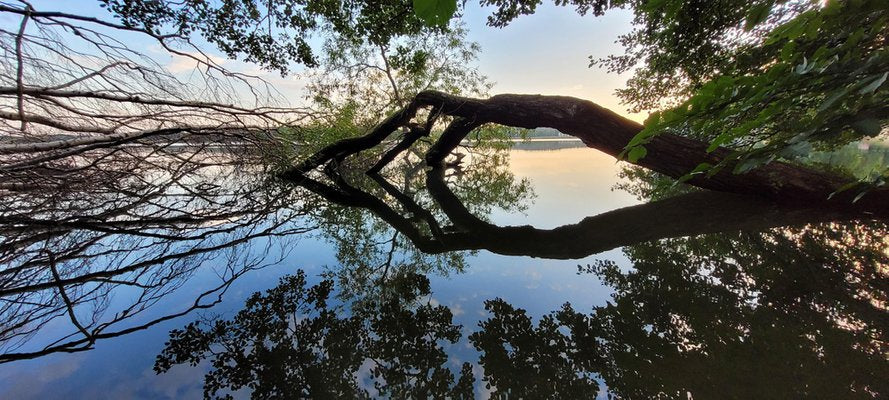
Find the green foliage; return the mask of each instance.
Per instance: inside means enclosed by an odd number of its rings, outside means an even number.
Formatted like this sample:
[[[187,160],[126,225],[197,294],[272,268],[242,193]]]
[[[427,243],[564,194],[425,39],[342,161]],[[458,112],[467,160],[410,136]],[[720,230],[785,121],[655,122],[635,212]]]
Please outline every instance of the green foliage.
[[[865,182],[874,182],[889,179],[886,175],[889,170],[889,147],[878,145],[871,145],[865,150],[860,148],[859,144],[853,143],[831,151],[814,151],[799,161],[806,163],[818,165]]]
[[[622,190],[633,195],[640,201],[646,202],[662,200],[674,196],[691,192],[698,189],[692,186],[686,185],[678,185],[676,180],[672,178],[644,168],[634,165],[624,165],[617,174],[621,181],[614,185],[613,190]]]
[[[592,60],[590,64],[604,67],[611,72],[620,73],[634,71],[626,87],[618,90],[617,95],[635,111],[660,109],[686,97],[702,85],[718,75],[773,25],[811,6],[808,1],[764,0],[728,0],[710,1],[688,0],[665,0],[657,1],[631,0],[610,2],[611,7],[628,7],[634,10],[636,28],[630,33],[621,37],[618,42],[625,47],[625,53]]]
[[[709,152],[721,146],[734,149],[726,162],[713,168],[720,168],[730,162],[735,163],[735,172],[741,173],[777,159],[793,160],[807,155],[814,149],[826,149],[879,134],[887,119],[886,105],[889,101],[889,86],[883,85],[889,72],[889,55],[884,44],[889,23],[889,10],[882,1],[834,1],[821,8],[811,9],[775,26],[754,46],[744,47],[745,54],[734,54],[731,62],[722,66],[723,72],[697,86],[692,95],[675,107],[652,114],[645,124],[645,129],[628,144],[630,151],[659,133],[669,132],[701,138],[710,142]],[[752,20],[761,20],[761,15],[755,14]]]
[[[495,8],[493,14],[488,17],[488,25],[495,27],[504,27],[520,16],[533,14],[536,10],[536,7],[543,1],[539,0],[480,0],[481,6],[491,6]],[[556,5],[564,6],[573,5],[579,14],[585,15],[591,12],[595,15],[602,15],[605,10],[609,8],[611,3],[615,6],[620,6],[621,1],[597,0],[553,0]]]
[[[479,45],[466,39],[467,31],[460,23],[454,23],[444,32],[433,35],[417,35],[395,39],[384,45],[374,45],[340,36],[329,36],[324,45],[321,67],[308,72],[308,93],[314,106],[322,112],[332,112],[354,103],[356,123],[369,126],[377,123],[381,118],[406,105],[414,95],[424,90],[438,90],[453,94],[469,96],[485,96],[492,83],[473,66],[481,49]]]
[[[453,16],[457,9],[457,0],[413,0],[413,6],[415,14],[426,22],[427,25],[434,26],[444,26]]]
[[[340,107],[331,110],[330,114],[315,120],[310,125],[295,127],[290,127],[288,131],[284,132],[284,137],[299,144],[302,153],[311,154],[324,147],[343,139],[356,136],[368,130],[371,126],[362,126],[356,116],[360,111],[359,105],[353,102],[348,102]]]
[[[413,5],[411,0],[373,1],[312,0],[308,2],[291,0],[245,0],[193,1],[153,0],[100,0],[101,4],[125,24],[152,32],[159,36],[176,37],[188,40],[195,34],[217,47],[230,58],[239,58],[285,74],[289,70],[291,61],[313,67],[320,63],[312,46],[312,36],[316,34],[340,36],[355,41],[377,45],[387,45],[391,40],[404,36],[419,36],[445,30],[445,24],[431,26],[413,12]]]
[[[631,163],[635,163],[642,158],[647,154],[647,149],[643,146],[639,145],[631,148],[627,154],[627,160]]]
[[[278,128],[276,134],[280,145],[270,150],[274,155],[267,160],[273,165],[273,169],[280,170],[290,167],[295,160],[312,154],[321,149],[340,140],[361,135],[371,127],[359,125],[360,120],[357,116],[359,106],[353,102],[343,104],[340,108],[330,108],[327,113],[320,115],[309,123],[304,125],[283,126]]]

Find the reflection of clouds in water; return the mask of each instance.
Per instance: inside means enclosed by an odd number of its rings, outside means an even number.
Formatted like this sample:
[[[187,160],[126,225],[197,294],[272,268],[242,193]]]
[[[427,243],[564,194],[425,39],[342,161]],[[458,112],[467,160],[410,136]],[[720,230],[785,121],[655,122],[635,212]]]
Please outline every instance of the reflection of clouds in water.
[[[364,360],[358,369],[355,374],[358,387],[367,391],[368,395],[372,398],[379,396],[379,392],[374,385],[374,380],[372,377],[371,370],[378,364],[369,358]]]
[[[452,356],[449,357],[448,361],[451,366],[459,369],[464,361],[462,360],[458,357],[452,355]]]
[[[565,288],[562,284],[558,283],[552,283],[548,286],[550,290],[558,292],[561,292],[566,289]]]
[[[475,390],[476,392],[476,398],[484,400],[492,398],[492,393],[496,391],[496,387],[492,385],[488,388],[483,380],[484,374],[484,367],[478,364],[473,364],[473,374],[476,380]]]
[[[461,304],[462,303],[451,303],[453,304],[449,306],[449,308],[453,316],[456,317],[460,316],[466,313]]]
[[[42,391],[53,386],[52,384],[69,376],[80,368],[81,361],[85,358],[83,353],[56,358],[56,362],[36,364],[25,368],[18,368],[0,369],[0,386],[6,389],[0,389],[0,398],[7,399],[20,399],[45,398],[46,394]]]
[[[530,281],[523,286],[530,290],[536,289],[540,287],[540,282],[543,277],[539,271],[535,270],[529,270],[531,271],[526,271],[524,275],[525,279]]]
[[[73,394],[75,398],[92,399],[193,399],[202,398],[203,388],[203,377],[209,366],[205,361],[196,367],[182,366],[170,369],[166,374],[156,375],[150,366],[133,377],[125,369],[108,371],[89,375],[89,383],[80,382],[76,384],[66,383],[80,378],[71,376],[80,369],[81,360],[86,360],[87,354],[79,354],[75,356],[62,357],[58,363],[43,365],[36,369],[23,371],[19,370],[21,374],[13,376],[10,382],[17,382],[8,391],[0,392],[0,399],[42,399],[63,397],[62,393]],[[5,381],[7,377],[3,375],[0,379],[0,386],[10,387]],[[236,396],[236,398],[243,398],[248,396]],[[64,392],[59,392],[60,387]]]
[[[120,399],[127,398],[151,398],[172,399],[201,398],[203,391],[203,376],[208,367],[207,362],[203,362],[196,367],[185,366],[170,369],[167,373],[158,375],[151,369],[144,370],[141,377],[135,382],[119,382],[109,388],[111,390],[102,390],[100,397],[104,397]]]

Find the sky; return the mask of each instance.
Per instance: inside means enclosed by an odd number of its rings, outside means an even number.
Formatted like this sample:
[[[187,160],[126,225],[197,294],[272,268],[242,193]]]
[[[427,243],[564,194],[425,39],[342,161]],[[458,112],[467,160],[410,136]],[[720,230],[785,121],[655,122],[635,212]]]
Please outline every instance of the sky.
[[[469,30],[468,39],[479,43],[482,49],[478,61],[479,70],[495,83],[491,94],[510,93],[567,95],[590,100],[637,121],[644,119],[644,114],[629,114],[614,94],[614,90],[623,86],[630,74],[610,74],[598,67],[589,67],[590,56],[596,58],[622,53],[622,48],[615,42],[620,34],[630,32],[632,13],[625,10],[614,10],[602,17],[580,16],[572,8],[560,7],[547,3],[538,7],[535,14],[518,18],[505,28],[486,27],[486,19],[492,10],[481,8],[476,2],[469,2],[462,18]],[[204,46],[204,50],[216,55],[230,69],[259,74],[269,81],[288,98],[299,99],[304,97],[303,85],[297,76],[281,77],[276,73],[263,72],[256,66],[226,59],[210,46]],[[45,11],[60,11],[93,16],[106,20],[112,18],[95,0],[45,0],[33,2],[35,8]],[[163,52],[148,38],[133,35],[124,37],[136,48],[143,47],[142,51],[164,57]],[[182,72],[194,66],[181,59],[169,59],[166,66],[174,72]],[[17,28],[20,19],[13,17],[0,20],[0,24],[6,28]]]
[[[589,67],[590,55],[595,59],[622,52],[622,47],[615,43],[619,35],[630,32],[633,12],[625,10],[611,11],[603,17],[580,16],[572,8],[560,7],[548,3],[538,8],[535,14],[521,17],[506,27],[501,29],[486,26],[485,21],[490,12],[473,5],[467,8],[464,18],[469,28],[469,39],[477,42],[483,47],[479,59],[479,69],[497,83],[491,93],[516,93],[566,95],[587,99],[640,122],[645,116],[638,114],[629,114],[614,94],[614,90],[624,86],[629,74],[611,74],[598,67]]]

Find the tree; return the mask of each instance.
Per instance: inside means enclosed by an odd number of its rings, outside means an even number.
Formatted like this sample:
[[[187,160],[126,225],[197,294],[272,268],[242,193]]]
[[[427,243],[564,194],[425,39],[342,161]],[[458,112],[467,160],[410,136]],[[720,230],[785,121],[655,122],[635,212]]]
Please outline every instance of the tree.
[[[655,104],[679,104],[673,108],[654,113],[643,128],[590,110],[586,117],[610,119],[600,134],[612,134],[621,141],[605,141],[589,137],[589,133],[573,132],[601,150],[693,185],[736,192],[762,192],[767,196],[795,201],[833,201],[849,203],[862,196],[869,205],[852,206],[865,209],[885,200],[881,174],[869,183],[877,188],[865,193],[855,179],[817,172],[789,164],[813,147],[833,146],[880,133],[885,120],[885,7],[879,1],[836,1],[825,3],[775,0],[707,2],[686,0],[628,1],[559,1],[560,5],[574,5],[580,13],[601,14],[614,7],[633,7],[639,29],[622,39],[629,53],[600,61],[617,72],[642,63],[623,98],[640,107],[651,108]],[[2,10],[23,15],[22,33],[26,32],[28,20],[63,19],[147,34],[171,51],[172,42],[189,43],[193,36],[201,36],[231,57],[239,57],[285,73],[289,62],[317,65],[318,57],[309,40],[315,34],[328,35],[332,43],[347,44],[343,49],[327,46],[327,60],[362,60],[373,50],[388,67],[380,68],[392,88],[388,101],[373,100],[381,104],[407,103],[408,115],[427,108],[434,116],[425,129],[408,118],[377,132],[381,141],[396,130],[406,136],[396,148],[402,152],[423,135],[437,135],[436,119],[443,115],[427,94],[411,102],[392,72],[403,67],[414,73],[429,52],[404,49],[403,44],[429,35],[459,35],[459,31],[445,19],[459,8],[451,1],[388,2],[376,7],[362,2],[319,1],[304,5],[282,0],[264,3],[231,1],[186,3],[140,0],[108,0],[103,2],[122,23],[117,23],[6,6]],[[521,15],[533,13],[539,1],[484,1],[496,7],[488,24],[502,27]],[[20,119],[30,119],[22,113],[32,99],[21,83],[11,84],[6,92],[19,106]],[[451,141],[480,126],[463,121],[453,125]],[[571,122],[522,122],[521,127],[549,126],[570,129]],[[269,117],[270,113],[246,109],[223,110],[227,114]],[[293,169],[301,171],[325,157],[325,150]],[[284,121],[259,118],[266,128],[280,126]],[[510,124],[506,109],[501,117],[486,121]],[[8,54],[19,54],[24,47],[10,43]],[[362,63],[343,62],[347,70]],[[558,104],[541,104],[540,108],[559,108]],[[223,72],[199,58],[212,71]],[[436,151],[452,150],[443,143]],[[27,42],[29,35],[12,36]],[[219,103],[210,109],[219,113]]]
[[[738,0],[703,1],[693,0],[574,0],[554,2],[559,5],[574,5],[579,13],[603,14],[612,8],[631,8],[635,15],[635,30],[619,39],[627,53],[592,60],[591,65],[600,65],[612,72],[634,72],[627,87],[616,92],[634,110],[657,110],[646,122],[646,128],[626,146],[630,160],[645,157],[647,139],[665,132],[703,139],[709,143],[708,152],[727,145],[733,151],[717,165],[703,159],[698,168],[685,171],[691,174],[715,173],[726,166],[739,173],[778,159],[798,160],[815,148],[833,148],[852,141],[879,135],[887,120],[886,74],[889,69],[886,53],[888,10],[882,1]],[[497,7],[488,24],[503,27],[522,15],[533,14],[540,0],[525,1],[481,1]],[[888,170],[866,183],[872,186],[882,186]]]
[[[878,133],[885,121],[885,6],[874,2],[835,2],[823,7],[800,2],[726,2],[727,18],[695,20],[695,13],[717,9],[692,1],[611,2],[612,6],[633,5],[647,28],[633,33],[647,59],[640,80],[679,76],[663,87],[630,86],[639,100],[680,106],[656,114],[644,128],[586,101],[562,97],[507,95],[476,99],[484,85],[483,79],[434,57],[472,58],[476,48],[463,42],[459,25],[446,23],[450,7],[414,8],[413,2],[194,1],[104,0],[116,20],[36,9],[27,2],[0,5],[0,11],[21,19],[16,30],[1,30],[0,116],[3,132],[0,154],[2,297],[1,361],[86,350],[99,340],[142,329],[215,303],[235,277],[262,264],[262,260],[238,258],[236,249],[246,241],[302,232],[309,228],[289,225],[279,208],[296,217],[309,211],[286,207],[306,199],[291,197],[292,182],[347,206],[364,206],[392,226],[389,253],[375,254],[374,264],[338,275],[366,283],[412,284],[419,261],[393,262],[388,258],[405,236],[421,250],[433,252],[486,249],[505,254],[570,257],[646,240],[810,221],[806,211],[757,202],[740,217],[725,207],[750,205],[749,198],[698,193],[591,218],[575,226],[546,232],[528,227],[497,227],[472,214],[497,204],[512,206],[528,192],[522,182],[496,174],[496,155],[486,172],[448,181],[460,160],[451,155],[463,139],[498,124],[523,128],[552,127],[582,138],[589,146],[700,187],[762,196],[816,207],[822,219],[840,219],[885,215],[889,190],[880,187],[864,194],[846,190],[855,180],[789,163],[806,144],[827,146]],[[202,38],[232,56],[284,73],[294,62],[311,66],[329,62],[331,76],[347,76],[363,62],[382,74],[330,90],[319,102],[329,104],[351,137],[324,147],[278,174],[290,182],[262,180],[271,168],[244,169],[256,180],[234,188],[209,182],[201,175],[255,156],[261,164],[282,159],[281,128],[324,123],[315,109],[286,107],[272,87],[256,77],[228,70],[194,43]],[[234,253],[221,272],[221,283],[171,315],[125,324],[176,288],[202,262],[223,249]],[[423,342],[416,362],[430,372],[424,383],[406,378],[391,389],[447,393],[466,387],[444,371],[437,345]],[[425,177],[428,193],[419,194],[406,176],[400,188],[381,181],[379,172],[394,172],[392,161],[402,154],[433,167]],[[129,33],[151,39],[170,56],[193,66],[191,77],[173,73],[152,56],[132,49],[119,37]],[[443,323],[440,337],[453,342],[453,328],[441,309],[398,308],[376,315]],[[536,2],[498,2],[492,25],[532,12]],[[619,221],[632,228],[653,217],[689,217],[684,223],[618,232],[596,229]],[[41,327],[69,320],[69,331],[47,343],[26,343]],[[105,308],[114,287],[131,288],[140,295],[115,313]],[[335,240],[345,241],[386,229],[358,224]],[[318,358],[318,371],[327,372],[330,362],[351,370],[350,358]],[[328,50],[320,56],[310,45],[312,34],[329,35]],[[582,12],[605,12],[605,2],[572,2]],[[732,42],[714,31],[733,25],[740,38]],[[582,227],[593,241],[566,245]],[[367,249],[345,249],[342,260],[360,259]],[[228,331],[222,342],[259,337],[263,331],[233,336]],[[391,112],[375,129],[366,127],[376,112]],[[395,331],[395,340],[416,339],[421,332]],[[360,219],[364,214],[354,210],[328,218]],[[590,381],[580,376],[568,389],[589,388]],[[322,323],[342,323],[317,308]],[[387,382],[410,376],[397,367]],[[693,55],[715,54],[710,60],[681,55],[685,48]],[[273,295],[251,304],[259,313]],[[390,355],[371,341],[359,345]],[[672,43],[667,58],[654,50]],[[689,205],[708,205],[691,215]],[[343,395],[355,389],[342,381]],[[692,34],[694,41],[675,40]]]
[[[4,58],[0,92],[4,107],[0,119],[3,124],[2,160],[3,188],[18,190],[82,180],[113,179],[113,175],[136,170],[132,165],[143,163],[145,155],[120,150],[122,146],[152,147],[158,152],[172,152],[161,145],[176,142],[256,145],[271,156],[287,155],[277,131],[282,128],[308,125],[326,110],[291,107],[271,84],[255,76],[230,70],[194,42],[205,40],[229,55],[285,74],[293,61],[312,66],[318,65],[318,55],[307,44],[314,33],[358,48],[388,48],[426,41],[424,49],[413,54],[393,50],[390,76],[417,85],[452,89],[482,82],[481,77],[462,71],[457,81],[450,66],[435,57],[448,56],[473,57],[473,46],[463,48],[458,36],[440,36],[446,34],[460,35],[461,30],[427,26],[410,12],[410,3],[388,3],[383,6],[313,2],[308,8],[290,1],[266,2],[181,2],[110,0],[100,2],[116,19],[36,9],[28,2],[0,6],[1,13],[21,19],[17,30],[2,32]],[[160,46],[158,51],[143,52],[124,42],[133,38]],[[166,62],[190,72],[168,69]],[[46,168],[64,173],[44,173]],[[398,24],[386,23],[397,18]]]
[[[155,371],[163,374],[176,364],[195,364],[210,358],[213,368],[204,378],[204,398],[228,398],[228,393],[249,387],[253,399],[280,398],[365,398],[380,397],[473,399],[472,370],[467,362],[457,379],[446,366],[448,358],[440,343],[454,343],[461,337],[460,326],[452,324],[452,315],[448,307],[421,302],[421,297],[429,294],[429,281],[422,275],[414,274],[405,276],[399,290],[351,309],[351,315],[341,315],[341,306],[330,302],[334,286],[330,280],[308,287],[304,272],[282,278],[279,285],[265,293],[255,293],[247,301],[243,310],[230,320],[217,320],[189,324],[185,328],[171,331],[170,338],[155,365]],[[374,393],[360,382],[365,379],[371,380]],[[368,361],[371,365],[368,373],[358,370]]]
[[[392,39],[404,36],[415,36],[443,30],[443,27],[429,25],[412,12],[412,4],[407,1],[378,2],[325,0],[303,3],[290,0],[252,1],[225,0],[218,2],[183,2],[164,0],[100,0],[106,8],[127,27],[154,34],[164,40],[171,39],[189,40],[196,33],[232,58],[240,58],[286,74],[292,61],[309,66],[318,66],[317,54],[310,44],[311,35],[318,32],[326,32],[345,39],[374,46],[387,46]]]
[[[678,101],[677,106],[652,115],[641,132],[627,148],[631,151],[639,151],[649,136],[665,132],[677,132],[709,141],[708,152],[727,145],[732,151],[725,160],[711,166],[703,165],[697,171],[713,174],[717,169],[731,167],[737,174],[778,159],[796,161],[809,154],[813,149],[833,148],[853,141],[880,135],[887,119],[886,106],[889,101],[884,83],[889,66],[886,50],[886,32],[889,10],[882,1],[831,1],[821,7],[812,2],[767,2],[753,5],[745,14],[745,31],[755,30],[770,18],[779,20],[736,44],[726,46],[727,60],[709,63],[712,73],[703,75],[708,79],[689,85],[692,94]],[[773,8],[792,9],[793,18],[773,12]],[[881,187],[885,172],[869,183]]]
[[[525,128],[550,127],[581,138],[587,145],[676,179],[704,188],[762,195],[778,201],[797,203],[811,202],[847,204],[851,208],[869,211],[882,209],[889,198],[879,175],[866,190],[848,190],[860,185],[855,179],[791,163],[811,146],[844,144],[853,139],[879,134],[885,118],[886,92],[881,89],[887,68],[884,48],[887,8],[877,2],[832,2],[823,7],[799,5],[786,7],[784,2],[763,1],[748,8],[736,5],[727,21],[715,20],[719,27],[744,22],[747,32],[764,23],[770,28],[734,42],[727,42],[708,24],[685,27],[679,23],[702,12],[715,12],[715,8],[702,6],[696,2],[675,1],[637,4],[643,19],[651,17],[649,29],[632,37],[649,53],[654,45],[669,39],[675,42],[668,52],[689,45],[701,52],[720,44],[724,54],[711,61],[685,58],[680,71],[684,75],[699,67],[711,70],[714,78],[683,84],[694,94],[674,109],[654,113],[643,127],[590,103],[568,98],[521,96],[496,96],[486,101],[430,92],[420,93],[410,105],[395,113],[364,138],[348,140],[326,147],[282,175],[293,179],[334,158],[338,160],[380,144],[393,130],[410,125],[418,110],[429,107],[433,114],[456,117],[425,156],[427,163],[437,167],[466,135],[486,122]],[[532,13],[536,3],[497,3],[501,7],[489,22],[502,26],[520,14]],[[580,4],[579,12],[602,12],[603,2]],[[425,129],[415,130],[414,137],[430,135],[435,120],[428,117]],[[852,21],[864,22],[863,28],[851,31]],[[777,17],[768,22],[773,8],[780,9]],[[695,39],[686,44],[682,39],[690,32]],[[669,27],[661,30],[651,28],[662,23]],[[391,152],[404,151],[404,146],[395,146]],[[649,72],[665,66],[651,64]],[[379,164],[368,171],[379,171]]]
[[[420,91],[433,89],[479,96],[485,95],[491,84],[473,65],[481,48],[475,43],[466,41],[466,29],[455,22],[448,30],[431,35],[418,35],[396,38],[385,44],[374,44],[358,39],[332,34],[326,38],[321,50],[320,66],[302,74],[308,81],[305,95],[316,115],[311,123],[289,126],[281,132],[285,138],[300,144],[302,155],[306,155],[340,139],[358,136],[372,129],[380,117],[401,108]]]
[[[467,29],[456,21],[447,31],[433,35],[415,35],[395,39],[385,44],[373,44],[341,36],[331,36],[326,39],[319,68],[308,71],[310,81],[307,88],[307,96],[322,109],[339,109],[350,105],[360,110],[358,125],[373,126],[380,117],[406,105],[408,101],[418,93],[425,90],[439,90],[451,93],[484,97],[491,84],[473,67],[481,47],[476,43],[467,41]]]
[[[523,95],[500,95],[487,99],[472,99],[435,92],[422,92],[408,106],[393,114],[365,136],[346,139],[326,147],[281,174],[283,178],[299,181],[305,178],[305,174],[333,160],[338,162],[349,156],[379,145],[395,130],[403,126],[410,126],[419,109],[427,107],[433,110],[424,125],[418,124],[410,133],[414,139],[428,135],[437,117],[444,115],[456,117],[424,155],[426,163],[435,168],[442,168],[448,156],[468,134],[481,125],[491,123],[526,128],[549,127],[582,139],[587,145],[617,157],[622,156],[627,142],[632,144],[643,130],[642,126],[590,102],[568,97]],[[704,176],[701,166],[725,163],[731,166],[738,165],[731,150],[719,146],[711,151],[707,142],[674,134],[665,133],[649,137],[646,146],[655,157],[644,157],[634,151],[629,156],[630,162],[703,188],[767,197],[775,201],[799,204],[813,202],[845,206],[849,208],[880,213],[889,198],[889,188],[876,188],[862,198],[856,193],[841,190],[851,182],[848,178],[784,162],[777,162],[741,173],[734,173],[731,168],[715,170]],[[395,156],[386,153],[378,164],[367,171],[374,173]],[[389,153],[405,151],[405,147],[393,146]]]
[[[327,202],[349,207],[353,210],[334,209],[333,215],[346,216],[368,211],[388,228],[395,231],[394,237],[406,238],[413,247],[425,254],[453,255],[458,251],[484,249],[498,254],[531,256],[558,259],[576,259],[623,246],[633,245],[649,240],[742,230],[759,230],[779,226],[791,226],[830,221],[885,219],[885,211],[865,217],[844,207],[829,208],[822,205],[811,207],[786,206],[755,196],[745,196],[707,191],[695,191],[674,196],[647,200],[646,204],[631,206],[584,218],[576,223],[549,229],[540,229],[530,226],[498,226],[485,219],[490,210],[483,206],[490,202],[476,195],[487,192],[493,198],[507,199],[511,186],[502,192],[495,185],[484,186],[479,190],[461,190],[461,185],[442,169],[431,169],[426,172],[425,187],[401,189],[388,180],[399,177],[391,171],[362,180],[359,175],[347,168],[325,168],[325,178],[304,176],[296,184],[317,194]],[[375,219],[365,219],[357,223],[353,222],[344,225],[365,227],[372,220],[374,229],[348,230],[350,236],[330,235],[352,245],[337,270],[351,272],[354,265],[363,265],[364,260],[392,260],[393,253],[377,249],[372,245],[386,238],[375,233],[383,230]],[[410,262],[405,265],[427,272],[427,263]],[[479,181],[479,172],[465,177],[468,182]],[[462,269],[463,263],[451,259],[452,265]],[[337,223],[331,230],[338,232],[344,229]],[[638,179],[627,184],[641,187]],[[428,191],[428,197],[417,194]],[[511,200],[521,201],[520,197]]]

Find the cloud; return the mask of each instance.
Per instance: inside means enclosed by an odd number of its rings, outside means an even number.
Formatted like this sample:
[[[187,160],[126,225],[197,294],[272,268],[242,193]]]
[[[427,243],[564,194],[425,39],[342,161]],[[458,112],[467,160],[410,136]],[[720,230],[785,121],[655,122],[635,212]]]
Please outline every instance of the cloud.
[[[460,303],[456,303],[456,304],[449,306],[451,312],[454,317],[456,317],[465,314],[465,311]]]
[[[176,73],[188,72],[197,68],[203,62],[213,63],[220,66],[228,62],[230,60],[219,56],[208,54],[203,54],[196,52],[187,52],[188,56],[172,55],[171,61],[166,64],[165,67],[169,72]]]

